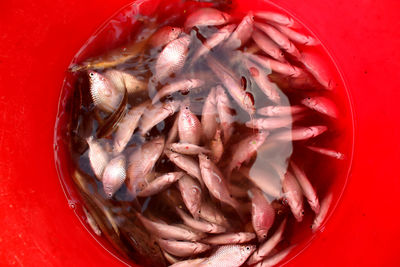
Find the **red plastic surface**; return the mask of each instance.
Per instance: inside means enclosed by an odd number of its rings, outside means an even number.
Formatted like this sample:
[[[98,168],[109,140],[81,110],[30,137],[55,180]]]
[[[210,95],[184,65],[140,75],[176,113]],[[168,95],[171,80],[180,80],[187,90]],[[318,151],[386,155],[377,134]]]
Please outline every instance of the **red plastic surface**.
[[[72,58],[82,45],[99,26],[122,6],[130,2],[126,0],[102,1],[57,1],[43,0],[33,1],[17,0],[0,2],[0,110],[0,266],[33,266],[104,266],[112,264],[118,267],[118,261],[101,247],[82,226],[73,211],[69,207],[56,174],[53,155],[53,133],[59,95],[65,72]],[[356,118],[356,152],[351,176],[343,197],[323,233],[319,234],[309,247],[287,265],[292,266],[398,266],[400,262],[397,255],[400,232],[398,225],[397,203],[400,192],[400,181],[396,164],[399,160],[400,141],[396,138],[400,135],[399,112],[397,108],[400,97],[400,84],[397,77],[400,64],[400,39],[398,14],[400,2],[394,0],[380,1],[354,1],[282,0],[278,4],[292,12],[314,31],[331,52],[343,72],[353,99]]]

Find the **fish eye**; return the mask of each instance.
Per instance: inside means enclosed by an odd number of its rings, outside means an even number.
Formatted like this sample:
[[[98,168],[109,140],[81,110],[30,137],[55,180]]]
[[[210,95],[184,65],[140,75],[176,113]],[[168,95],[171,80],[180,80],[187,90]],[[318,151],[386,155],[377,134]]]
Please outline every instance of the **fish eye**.
[[[185,109],[188,110],[189,108],[190,107],[186,106]]]
[[[173,29],[172,27],[171,31],[175,31],[174,27]]]
[[[247,245],[246,250],[248,250],[249,252],[250,248],[249,245],[248,247]]]
[[[92,72],[90,72],[89,75],[90,77],[94,77],[94,73]]]

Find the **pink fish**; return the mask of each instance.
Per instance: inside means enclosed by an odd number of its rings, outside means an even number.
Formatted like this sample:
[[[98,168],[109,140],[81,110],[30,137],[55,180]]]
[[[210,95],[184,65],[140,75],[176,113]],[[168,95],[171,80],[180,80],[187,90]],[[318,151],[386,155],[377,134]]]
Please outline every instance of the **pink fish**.
[[[128,169],[127,174],[128,178],[128,182],[127,186],[129,191],[132,195],[136,195],[137,189],[143,189],[145,186],[145,176],[150,172],[154,165],[161,155],[164,148],[165,141],[165,137],[158,137],[144,144],[133,152],[129,157],[128,162]]]
[[[292,55],[297,58],[298,58],[302,57],[300,53],[294,44],[290,41],[288,37],[283,34],[274,27],[268,24],[260,23],[255,23],[255,26],[262,31],[267,35],[284,50],[288,53]]]
[[[254,233],[242,232],[239,232],[235,233],[229,233],[216,235],[203,239],[202,242],[204,242],[208,244],[216,245],[237,244],[247,243],[256,238],[256,236]]]
[[[316,192],[306,175],[303,170],[298,167],[292,160],[290,164],[291,166],[294,174],[296,178],[302,189],[303,193],[307,200],[310,206],[316,214],[318,214],[320,210],[320,206],[318,197]]]
[[[295,42],[299,43],[303,45],[312,46],[318,45],[320,44],[318,40],[308,35],[295,31],[292,29],[286,26],[277,24],[278,23],[273,23],[273,24],[281,33],[285,35],[291,40]]]
[[[343,160],[345,157],[343,153],[329,149],[320,147],[310,146],[305,146],[309,149],[313,151],[321,154],[324,155],[335,158],[341,160]]]
[[[304,214],[303,203],[303,192],[299,184],[294,176],[289,172],[287,172],[282,182],[282,185],[285,199],[286,199],[294,216],[298,222],[301,222],[303,218]]]
[[[233,123],[235,119],[235,111],[231,106],[230,100],[225,92],[225,91],[221,86],[217,86],[216,89],[216,96],[215,94],[217,104],[217,108],[220,121],[220,125],[223,133],[223,137],[224,143],[225,145],[229,140],[233,133],[234,129]]]
[[[249,40],[251,36],[253,31],[254,19],[254,15],[250,12],[249,14],[245,16],[235,30],[230,36],[226,43],[224,45],[225,48],[234,49],[240,48],[242,46]]]
[[[286,223],[286,219],[284,219],[277,230],[275,232],[269,239],[259,246],[259,247],[250,257],[247,262],[248,265],[252,265],[263,260],[266,256],[268,256],[271,252],[277,245],[282,239],[282,238]]]
[[[299,68],[288,63],[285,63],[274,60],[273,59],[258,55],[254,55],[247,53],[245,53],[248,59],[246,60],[250,60],[258,64],[262,67],[266,69],[268,69],[280,74],[292,77],[298,77],[302,75],[304,75],[304,71],[303,71]]]
[[[296,22],[290,17],[287,16],[280,13],[273,12],[269,11],[260,11],[255,13],[255,16],[258,18],[266,20],[269,22],[272,22],[289,27],[293,27],[296,26]]]
[[[214,137],[217,126],[217,120],[216,122],[217,112],[216,106],[217,104],[216,97],[215,93],[216,89],[212,88],[205,101],[203,107],[201,120],[203,136],[205,141],[209,141],[210,140]]]
[[[198,231],[204,232],[207,233],[222,233],[226,231],[226,228],[217,224],[200,219],[195,219],[191,217],[182,210],[180,208],[176,208],[176,210],[179,215],[186,225]]]
[[[223,25],[229,23],[231,19],[231,16],[226,13],[216,9],[212,8],[201,8],[190,14],[187,18],[184,24],[185,31],[189,31],[192,27],[197,26],[214,26]]]
[[[201,243],[197,242],[181,241],[168,240],[162,239],[157,239],[157,243],[159,244],[162,249],[173,255],[181,257],[187,257],[205,252],[211,248],[211,246]]]
[[[203,86],[205,82],[199,79],[182,79],[167,85],[160,89],[153,98],[152,100],[152,104],[154,104],[164,97],[172,94],[179,91],[184,92],[189,92],[191,89]]]
[[[229,229],[230,225],[227,219],[219,209],[210,201],[206,200],[202,202],[200,210],[199,217],[205,220],[225,227]]]
[[[172,151],[182,154],[191,155],[197,155],[201,153],[208,154],[212,153],[211,152],[210,150],[204,147],[199,146],[188,143],[172,143],[174,144],[170,144],[169,147]]]
[[[207,54],[214,48],[220,44],[228,38],[236,27],[236,25],[232,24],[225,26],[217,31],[217,32],[207,39],[203,44],[196,52],[192,58],[192,64],[198,60],[198,59]]]
[[[194,159],[188,156],[173,152],[169,150],[165,150],[165,154],[169,159],[172,162],[177,166],[186,172],[190,175],[198,179],[202,186],[203,186],[203,179],[202,181],[199,165]]]
[[[253,188],[248,192],[252,202],[252,211],[251,209],[252,217],[252,224],[255,231],[257,235],[259,242],[263,242],[266,239],[268,232],[272,225],[275,219],[275,211],[260,189],[256,188]]]
[[[90,164],[95,175],[99,180],[102,180],[102,176],[105,169],[110,159],[108,154],[101,145],[98,141],[94,140],[92,136],[91,136],[86,140],[89,146],[88,159],[89,157]]]
[[[290,252],[294,247],[295,246],[291,246],[271,256],[256,264],[254,267],[270,267],[275,266],[283,260]]]
[[[147,82],[144,81],[137,78],[128,72],[114,69],[110,69],[105,72],[104,75],[120,92],[124,92],[124,90],[126,90],[128,94],[133,94],[141,92],[147,90]]]
[[[284,54],[276,43],[263,33],[259,30],[255,29],[252,34],[252,38],[259,48],[263,51],[268,55],[277,60],[281,62],[285,62],[286,60],[284,56]]]
[[[156,125],[161,122],[168,117],[173,115],[177,110],[179,107],[181,103],[178,101],[170,101],[172,102],[162,103],[157,103],[156,105],[148,107],[144,112],[140,123],[140,132],[143,136]]]
[[[211,57],[207,58],[208,65],[215,74],[223,84],[228,91],[232,98],[237,102],[239,106],[251,115],[255,114],[254,100],[252,94],[243,90],[240,85],[238,77],[230,70],[225,67],[219,62],[215,59]]]
[[[120,103],[123,97],[123,91],[119,91],[106,77],[99,73],[91,70],[89,70],[88,73],[90,84],[90,92],[94,105],[100,109],[107,112],[112,112],[116,110]]]
[[[211,141],[210,140],[211,157],[214,163],[218,163],[220,160],[224,152],[224,148],[223,143],[221,137],[221,129],[219,128],[216,129],[215,135]]]
[[[148,44],[154,48],[164,47],[163,46],[178,38],[178,36],[182,33],[182,29],[177,27],[165,26],[156,31],[149,39]]]
[[[257,111],[258,114],[265,116],[271,116],[269,117],[278,116],[286,116],[299,114],[300,112],[304,111],[304,108],[301,106],[296,106],[298,105],[294,106],[268,106],[261,108],[260,107]]]
[[[202,134],[202,127],[200,122],[196,115],[191,112],[189,105],[185,103],[185,104],[182,105],[178,120],[178,132],[180,140],[180,142],[184,143],[188,143],[196,145],[198,145],[200,142]]]
[[[210,267],[237,267],[241,266],[254,251],[255,251],[256,247],[255,245],[224,245],[226,246],[221,246],[208,258],[199,266]]]
[[[155,69],[155,77],[156,81],[162,81],[170,75],[178,72],[181,70],[185,63],[190,43],[190,37],[186,35],[170,42],[162,51],[159,56],[156,62]]]
[[[200,184],[191,177],[187,175],[184,175],[178,182],[178,187],[181,193],[183,201],[185,205],[194,218],[198,219],[200,212],[200,210],[202,202],[202,190]]]
[[[250,128],[262,130],[272,130],[284,127],[290,127],[293,122],[293,118],[290,116],[287,116],[283,117],[276,117],[264,118],[254,119],[245,123],[246,126]]]
[[[149,232],[158,237],[168,239],[182,240],[197,241],[204,238],[205,234],[203,233],[193,231],[177,226],[171,225],[161,222],[155,222],[146,218],[141,213],[136,213],[136,216],[139,218],[143,225]]]
[[[111,198],[114,194],[123,184],[126,178],[126,161],[125,156],[121,155],[120,155],[111,160],[106,167],[104,171],[102,179],[103,187],[104,191],[107,196],[107,197]]]
[[[332,193],[329,193],[329,194],[325,196],[326,197],[322,199],[320,208],[320,212],[315,217],[311,227],[312,231],[314,232],[320,229],[320,228],[322,224],[325,220],[328,214],[329,209],[332,202],[333,197]]]
[[[123,151],[130,140],[133,134],[139,123],[139,121],[146,108],[149,104],[149,102],[144,102],[144,103],[131,109],[124,117],[119,124],[117,129],[115,133],[113,148],[114,154],[118,154]]]
[[[315,54],[308,52],[302,52],[301,58],[300,60],[304,65],[306,68],[323,87],[328,90],[332,90],[335,86],[333,78],[331,73],[329,72],[325,62],[319,57]]]
[[[239,169],[243,162],[248,161],[257,151],[260,146],[264,143],[266,139],[269,134],[268,132],[259,132],[248,137],[242,140],[238,143],[233,146],[232,150],[232,154],[231,159],[227,171],[229,177],[231,173],[234,169]]]
[[[338,118],[339,114],[338,110],[334,102],[328,98],[321,96],[317,96],[313,97],[308,97],[302,100],[301,103],[307,107],[318,112],[331,117],[334,118]]]
[[[154,195],[164,190],[169,186],[179,180],[184,174],[183,172],[171,172],[162,175],[158,177],[147,185],[146,187],[139,192],[138,192],[137,196],[142,197],[146,197]]]
[[[317,136],[323,133],[328,130],[327,126],[319,125],[321,126],[300,127],[293,127],[293,129],[289,130],[285,130],[278,133],[273,136],[271,136],[271,140],[288,141],[293,141],[306,140]]]
[[[239,215],[243,216],[243,212],[241,208],[239,203],[236,199],[232,198],[226,183],[225,179],[220,171],[217,166],[213,163],[209,157],[203,154],[199,154],[199,162],[201,173],[202,178],[205,184],[209,191],[209,193],[217,199],[233,207],[237,211]]]
[[[269,80],[268,76],[269,72],[267,73],[259,68],[256,64],[251,61],[247,60],[246,63],[247,68],[251,76],[254,80],[262,92],[272,101],[278,104],[280,103],[280,95],[279,93],[280,91],[277,85]]]
[[[178,137],[178,117],[180,116],[176,116],[176,117],[172,126],[169,131],[166,142],[166,145],[168,145],[176,141],[177,141]]]

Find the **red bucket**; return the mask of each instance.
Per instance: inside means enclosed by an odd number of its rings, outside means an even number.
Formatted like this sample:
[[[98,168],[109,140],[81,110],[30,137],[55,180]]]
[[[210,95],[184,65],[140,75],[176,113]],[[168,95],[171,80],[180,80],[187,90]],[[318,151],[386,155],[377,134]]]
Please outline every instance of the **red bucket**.
[[[76,1],[37,1],[33,3],[24,0],[2,7],[1,19],[2,33],[0,61],[2,93],[0,98],[3,114],[0,118],[0,215],[0,262],[4,265],[39,265],[43,266],[86,265],[124,265],[95,241],[75,214],[74,202],[68,203],[58,179],[54,159],[53,134],[58,102],[63,81],[72,58],[95,30],[115,12],[130,2]],[[306,249],[290,261],[287,265],[330,266],[393,266],[399,263],[395,253],[398,247],[396,240],[400,237],[396,217],[387,218],[395,213],[393,206],[400,192],[398,173],[389,162],[396,164],[399,158],[397,137],[400,128],[394,107],[399,95],[396,76],[400,60],[398,27],[400,23],[397,16],[400,5],[397,1],[367,2],[362,4],[336,0],[325,2],[313,0],[302,1],[286,0],[277,4],[297,17],[317,35],[331,54],[341,70],[353,100],[355,119],[355,153],[352,171],[343,195],[327,224]],[[262,1],[240,1],[244,7]]]

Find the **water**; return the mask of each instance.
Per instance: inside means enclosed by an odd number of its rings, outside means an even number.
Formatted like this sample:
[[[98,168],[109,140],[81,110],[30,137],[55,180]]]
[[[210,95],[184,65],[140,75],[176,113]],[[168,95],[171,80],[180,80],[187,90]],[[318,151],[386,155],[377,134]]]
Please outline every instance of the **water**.
[[[248,173],[253,177],[261,172],[268,180],[269,184],[280,193],[276,196],[270,192],[265,195],[275,210],[275,220],[268,234],[268,238],[274,233],[282,221],[288,218],[283,240],[276,246],[273,254],[295,245],[287,260],[307,246],[316,234],[310,228],[316,215],[304,198],[304,219],[300,222],[296,221],[290,209],[286,195],[282,192],[282,178],[289,166],[289,161],[294,161],[306,174],[317,193],[320,203],[329,193],[334,197],[327,216],[330,215],[345,186],[351,162],[353,133],[351,111],[347,93],[339,72],[331,58],[322,45],[310,46],[294,43],[301,53],[312,53],[323,62],[323,67],[331,81],[331,90],[327,90],[313,78],[299,84],[292,78],[273,71],[268,77],[278,87],[282,106],[303,106],[300,101],[306,97],[325,96],[334,102],[340,115],[337,120],[306,108],[299,119],[293,116],[293,123],[277,129],[271,129],[265,143],[258,149],[258,153],[242,165],[243,172],[234,171],[230,182],[242,190],[230,192],[245,206],[251,202],[246,193],[253,185],[242,173]],[[107,120],[108,113],[97,110],[92,101],[89,93],[90,86],[86,70],[82,69],[67,74],[61,96],[55,135],[56,162],[61,182],[71,207],[89,231],[102,234],[93,235],[105,249],[127,264],[134,262],[144,266],[165,266],[167,261],[153,237],[136,217],[134,212],[139,211],[152,220],[161,220],[169,224],[181,224],[182,221],[175,211],[175,206],[184,207],[178,190],[174,184],[160,194],[145,198],[134,198],[124,184],[110,200],[104,192],[102,183],[95,176],[89,162],[86,138],[95,135],[103,120]],[[93,65],[98,73],[103,73],[109,69],[126,71],[144,84],[153,78],[156,61],[161,49],[140,45],[162,26],[182,27],[187,15],[202,7],[213,6],[232,15],[234,23],[239,23],[251,6],[253,11],[265,10],[288,14],[274,5],[263,1],[254,1],[245,6],[241,3],[225,1],[210,3],[206,1],[140,1],[125,7],[92,36],[75,57],[70,69],[76,70],[88,62]],[[151,98],[163,85],[173,82],[182,77],[201,78],[206,84],[189,92],[171,94],[165,101],[190,99],[190,110],[201,119],[202,107],[211,87],[220,82],[209,68],[204,57],[191,66],[191,59],[202,43],[221,27],[198,27],[190,32],[191,42],[186,63],[181,72],[172,74],[165,82],[155,84],[148,90],[128,95],[127,105],[128,110]],[[243,90],[252,95],[256,109],[275,104],[262,92],[246,67],[242,52],[250,52],[254,47],[255,42],[251,40],[238,50],[227,49],[217,45],[208,55],[216,59],[236,74]],[[224,172],[235,152],[234,146],[246,137],[256,134],[259,130],[247,128],[244,123],[251,119],[264,117],[256,114],[249,115],[230,96],[230,101],[234,110],[234,132],[225,147],[225,152],[217,166]],[[160,135],[167,136],[178,112],[153,127],[143,138],[137,130],[122,153],[127,157],[145,143]],[[329,129],[319,136],[305,140],[280,142],[273,139],[284,131],[315,125],[325,125]],[[211,197],[205,192],[203,197],[213,201],[230,223],[232,232],[252,231],[250,208],[245,221],[240,221],[235,210]],[[156,162],[152,171],[159,173],[175,171],[177,167],[163,154]],[[340,160],[309,150],[307,146],[328,148],[344,154],[344,160]],[[98,139],[102,146],[111,153],[114,133]],[[307,71],[301,61],[286,53],[285,57],[289,63]],[[122,55],[131,55],[133,50],[136,54],[111,67],[101,63],[118,61]],[[318,39],[304,27],[300,26],[295,30]],[[213,250],[209,250],[192,258],[209,256]],[[261,245],[254,239],[248,243]],[[258,55],[266,55],[261,50]],[[91,214],[92,218],[87,218],[87,213]],[[188,257],[175,257],[182,260]],[[301,25],[296,18],[296,24]]]

